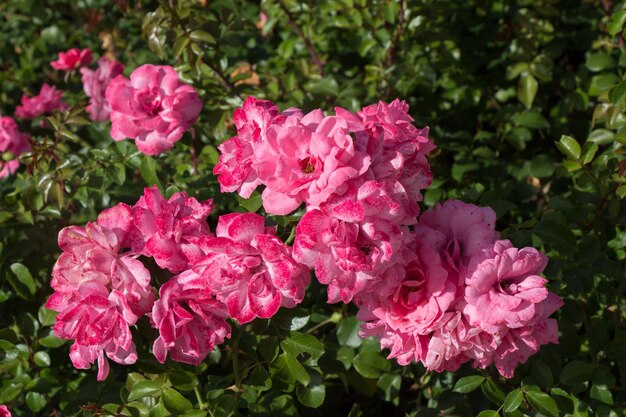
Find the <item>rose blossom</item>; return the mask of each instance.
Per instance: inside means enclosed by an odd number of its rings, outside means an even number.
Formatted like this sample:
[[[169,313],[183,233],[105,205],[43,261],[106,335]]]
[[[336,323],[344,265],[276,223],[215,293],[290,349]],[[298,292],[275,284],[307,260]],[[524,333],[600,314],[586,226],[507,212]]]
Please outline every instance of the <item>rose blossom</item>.
[[[129,138],[135,141],[140,152],[149,155],[157,155],[171,148],[191,126],[200,112],[202,103],[195,90],[189,85],[180,82],[176,71],[171,66],[158,66],[147,64],[136,69],[131,75],[129,80],[119,75],[110,82],[106,90],[106,99],[111,109],[110,117],[112,122],[111,133],[112,138],[117,141]]]
[[[135,239],[133,247],[135,251],[154,258],[158,265],[169,270],[173,273],[178,273],[188,268],[190,264],[200,259],[204,254],[198,244],[198,238],[205,236],[211,236],[206,220],[213,206],[213,199],[202,202],[198,202],[194,197],[187,197],[187,193],[181,192],[175,193],[167,200],[162,196],[157,187],[153,187],[144,189],[144,194],[134,206],[134,224],[141,235],[141,239]]]
[[[98,68],[94,70],[87,68],[81,68],[81,72],[83,87],[86,95],[90,98],[87,109],[92,120],[99,121],[103,121],[108,120],[110,112],[110,108],[106,100],[105,93],[107,87],[113,78],[123,73],[125,67],[122,63],[102,57],[98,61]]]
[[[30,146],[27,135],[19,131],[17,123],[10,117],[6,116],[7,117],[0,117],[0,178],[8,177],[10,175],[14,174],[20,164],[17,158],[19,155],[30,150]],[[10,152],[14,155],[14,159],[7,161],[2,160],[2,152]]]
[[[47,84],[43,84],[38,95],[32,97],[22,96],[20,105],[16,108],[15,115],[18,117],[25,119],[33,119],[41,115],[52,112],[56,110],[64,110],[68,108],[67,103],[63,102],[61,98],[63,93],[62,91],[57,91],[55,86],[51,86]]]
[[[193,266],[193,270],[202,276],[211,290],[216,294],[217,299],[227,305],[230,316],[242,323],[247,323],[257,317],[266,318],[273,316],[280,306],[293,307],[301,302],[304,296],[304,291],[309,282],[310,277],[307,269],[292,258],[291,249],[275,236],[273,228],[265,228],[263,217],[254,213],[233,213],[219,217],[215,238],[205,238],[201,246],[208,255]]]
[[[153,352],[159,362],[164,363],[169,351],[173,360],[194,365],[199,365],[215,346],[221,344],[225,338],[230,337],[231,329],[226,321],[227,315],[226,308],[221,302],[217,301],[204,280],[191,270],[187,270],[161,286],[160,291],[160,298],[154,305],[151,316],[152,323],[159,331],[159,336],[153,344]]]
[[[56,336],[74,341],[69,357],[77,368],[86,369],[97,359],[99,367],[98,380],[104,380],[109,372],[106,357],[123,364],[135,363],[137,357],[129,326],[134,325],[140,316],[150,311],[155,296],[150,285],[150,274],[143,264],[129,253],[120,252],[131,246],[135,233],[131,208],[123,203],[102,212],[96,222],[90,222],[83,228],[76,226],[67,227],[59,233],[59,245],[63,251],[53,269],[52,287],[55,291],[46,303],[46,307],[59,313],[53,328]]]
[[[214,174],[218,176],[222,192],[229,192],[238,191],[242,197],[248,198],[256,187],[261,184],[256,171],[253,167],[254,147],[265,140],[267,129],[278,117],[278,108],[270,101],[257,99],[250,95],[244,102],[241,109],[236,109],[234,113],[234,119],[238,135],[224,142],[218,147],[221,153],[219,160],[214,169]],[[279,120],[285,120],[282,116]]]
[[[0,405],[0,417],[11,417],[11,413],[5,405]]]
[[[262,195],[264,208],[269,213],[283,215],[292,212],[304,201],[310,207],[317,207],[328,199],[333,193],[342,194],[348,190],[347,181],[363,174],[370,165],[370,156],[356,149],[348,128],[348,123],[344,118],[336,116],[325,117],[320,110],[315,110],[300,119],[297,115],[288,116],[283,124],[270,125],[266,134],[266,140],[256,147],[254,153],[255,161],[254,166],[262,183],[266,185]]]
[[[77,48],[73,48],[67,51],[59,53],[59,57],[57,60],[50,63],[53,68],[57,70],[72,70],[89,64],[92,60],[92,51],[88,48],[81,50]]]
[[[506,328],[512,329],[533,325],[536,321],[547,317],[563,305],[562,300],[545,287],[547,280],[539,275],[547,265],[547,258],[534,248],[517,249],[507,240],[500,240],[494,245],[493,252],[484,261],[475,260],[471,268],[472,272],[466,279],[465,298],[467,304],[463,312],[468,316],[470,324],[493,334]]]

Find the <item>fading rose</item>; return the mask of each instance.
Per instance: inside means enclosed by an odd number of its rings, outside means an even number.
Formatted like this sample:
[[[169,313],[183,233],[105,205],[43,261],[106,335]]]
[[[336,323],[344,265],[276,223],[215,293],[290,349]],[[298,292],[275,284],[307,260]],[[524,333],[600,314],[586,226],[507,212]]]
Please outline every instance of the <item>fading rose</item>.
[[[19,155],[30,150],[28,135],[20,132],[17,124],[12,118],[7,116],[8,117],[0,117],[0,178],[6,177],[15,173],[19,165],[17,158]],[[11,152],[15,158],[7,161],[2,160],[2,154],[5,152]]]
[[[134,140],[140,152],[149,155],[157,155],[171,148],[191,126],[200,112],[202,103],[197,93],[192,86],[180,82],[177,72],[170,66],[158,66],[147,64],[134,70],[129,79],[119,75],[109,83],[105,95],[111,110],[110,116],[112,124],[111,131],[112,138],[117,141],[129,138]]]
[[[50,63],[53,68],[57,70],[72,70],[89,64],[92,60],[92,51],[88,48],[81,50],[77,48],[73,48],[69,50],[64,52],[60,52],[57,60]]]
[[[81,72],[83,87],[86,95],[90,98],[87,109],[92,120],[103,122],[109,119],[110,109],[109,105],[106,100],[105,93],[107,87],[114,78],[123,73],[124,69],[124,65],[119,62],[110,60],[103,57],[98,60],[98,68],[94,70],[87,68],[81,68]]]
[[[224,339],[230,337],[231,329],[226,320],[228,315],[225,307],[221,302],[217,301],[204,280],[192,271],[188,270],[172,278],[159,289],[160,298],[154,305],[151,316],[152,325],[159,330],[159,336],[153,344],[153,353],[159,362],[164,363],[169,351],[173,360],[198,366],[216,345],[223,343]]]
[[[69,107],[66,103],[62,101],[62,91],[57,91],[55,86],[51,86],[47,84],[43,84],[38,95],[32,97],[22,96],[20,105],[16,108],[15,116],[25,119],[33,119],[39,116],[47,113],[51,113],[56,110],[64,110]]]
[[[200,274],[219,300],[227,305],[230,316],[242,323],[247,323],[257,317],[268,318],[274,315],[281,306],[293,307],[301,302],[304,296],[304,291],[310,280],[308,270],[292,258],[291,249],[275,236],[273,228],[265,228],[263,217],[253,213],[233,213],[219,217],[215,238],[206,238],[202,243],[203,249],[208,255],[193,266],[193,270]]]

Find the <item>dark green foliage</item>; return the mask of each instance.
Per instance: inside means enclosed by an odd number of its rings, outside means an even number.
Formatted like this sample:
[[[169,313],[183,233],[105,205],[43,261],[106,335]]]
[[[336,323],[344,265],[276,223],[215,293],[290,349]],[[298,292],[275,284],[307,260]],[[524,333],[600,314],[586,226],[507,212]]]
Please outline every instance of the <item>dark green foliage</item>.
[[[356,0],[170,1],[98,0],[7,0],[0,3],[0,113],[11,116],[23,92],[35,94],[44,81],[63,89],[72,109],[49,118],[46,125],[20,123],[33,137],[33,153],[22,156],[23,167],[15,178],[0,181],[0,404],[7,404],[15,416],[361,416],[415,416],[468,415],[517,417],[526,415],[623,416],[626,408],[626,170],[626,88],[625,5],[618,1],[514,0],[411,0],[390,1]],[[53,336],[54,313],[41,307],[50,294],[50,271],[59,252],[55,235],[65,226],[93,220],[99,211],[120,202],[134,203],[144,186],[157,184],[168,196],[182,189],[201,199],[215,198],[214,217],[228,211],[262,211],[258,193],[246,201],[221,193],[212,169],[218,157],[216,146],[233,134],[232,112],[248,94],[264,97],[286,106],[356,109],[379,100],[406,99],[418,126],[428,125],[438,149],[430,158],[436,179],[424,196],[424,208],[451,197],[495,208],[499,230],[517,246],[533,245],[548,254],[550,289],[566,301],[557,315],[561,344],[546,346],[506,381],[493,369],[477,371],[466,365],[458,373],[428,374],[421,365],[402,367],[386,359],[376,340],[358,338],[358,323],[351,308],[327,304],[323,288],[313,283],[302,307],[233,330],[233,337],[197,368],[168,361],[162,366],[149,354],[150,325],[141,320],[135,333],[140,359],[131,368],[114,365],[107,381],[97,384],[94,371],[75,370],[68,359],[69,344]],[[109,53],[125,63],[127,74],[142,63],[172,64],[198,91],[205,106],[193,129],[169,152],[153,158],[139,154],[132,142],[112,142],[106,124],[88,122],[78,73],[66,79],[48,65],[60,50],[90,46],[97,56]],[[285,240],[298,217],[282,219],[278,232]],[[152,276],[160,284],[166,277]]]

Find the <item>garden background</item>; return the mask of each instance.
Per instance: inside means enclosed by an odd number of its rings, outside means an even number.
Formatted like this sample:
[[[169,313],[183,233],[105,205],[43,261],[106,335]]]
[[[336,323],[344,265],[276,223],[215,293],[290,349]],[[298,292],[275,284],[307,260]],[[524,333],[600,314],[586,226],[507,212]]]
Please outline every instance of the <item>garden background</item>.
[[[6,0],[0,3],[0,112],[11,117],[23,94],[34,95],[44,82],[61,88],[71,109],[55,113],[46,123],[20,121],[20,129],[33,137],[33,152],[23,155],[17,176],[0,179],[0,404],[6,404],[15,416],[231,416],[406,416],[471,415],[491,416],[558,415],[617,417],[626,415],[626,203],[626,162],[623,155],[626,142],[626,46],[622,32],[626,17],[626,5],[618,1],[522,0],[418,0],[384,1],[362,0],[280,1],[202,0],[138,1],[128,0]],[[214,198],[216,207],[208,223],[227,211],[262,211],[259,194],[247,200],[221,193],[213,171],[220,143],[234,135],[233,112],[250,95],[273,100],[281,110],[292,106],[331,111],[335,105],[354,110],[381,100],[406,99],[417,127],[428,126],[437,150],[429,157],[435,180],[424,194],[423,210],[451,197],[495,209],[498,231],[517,246],[534,246],[549,255],[549,288],[566,302],[557,313],[560,345],[546,345],[507,381],[492,368],[476,370],[467,365],[453,373],[426,372],[422,365],[400,366],[382,352],[376,339],[360,340],[354,308],[326,302],[325,289],[313,282],[299,308],[281,310],[276,317],[233,328],[233,336],[198,367],[168,361],[161,366],[141,340],[155,330],[142,320],[133,333],[141,356],[134,366],[112,365],[108,380],[97,383],[95,370],[75,370],[68,359],[69,343],[53,336],[54,313],[42,307],[50,294],[51,269],[60,252],[55,236],[63,227],[93,220],[99,212],[119,202],[134,203],[145,187],[156,184],[167,196],[182,190],[200,199]],[[182,79],[197,89],[204,106],[192,130],[173,149],[157,157],[142,156],[131,141],[112,142],[108,123],[90,123],[84,109],[87,103],[78,73],[67,77],[49,66],[58,53],[73,47],[91,48],[96,57],[109,56],[126,64],[126,75],[144,63],[174,65]],[[294,344],[298,344],[297,356],[284,355]],[[281,226],[295,220],[283,217]]]

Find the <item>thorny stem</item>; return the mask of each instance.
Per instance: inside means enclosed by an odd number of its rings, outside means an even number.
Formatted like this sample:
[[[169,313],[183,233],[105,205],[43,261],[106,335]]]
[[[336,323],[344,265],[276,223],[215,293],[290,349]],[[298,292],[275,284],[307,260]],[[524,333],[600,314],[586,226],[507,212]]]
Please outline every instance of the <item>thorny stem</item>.
[[[308,50],[311,57],[318,69],[321,76],[325,78],[324,63],[320,59],[310,39],[306,36],[301,28],[297,23],[293,16],[286,5],[284,4],[283,0],[279,0],[278,3],[280,7],[285,13],[289,19],[289,23],[294,29],[303,41],[305,45]]]
[[[206,405],[203,400],[200,392],[198,388],[196,387],[195,386],[194,390],[200,409],[204,410],[206,409]]]
[[[241,393],[241,376],[239,368],[239,360],[238,356],[239,352],[239,344],[243,329],[240,328],[237,335],[233,341],[232,350],[233,348],[232,357],[233,371],[235,379],[235,412],[237,415],[238,411],[239,401]]]

